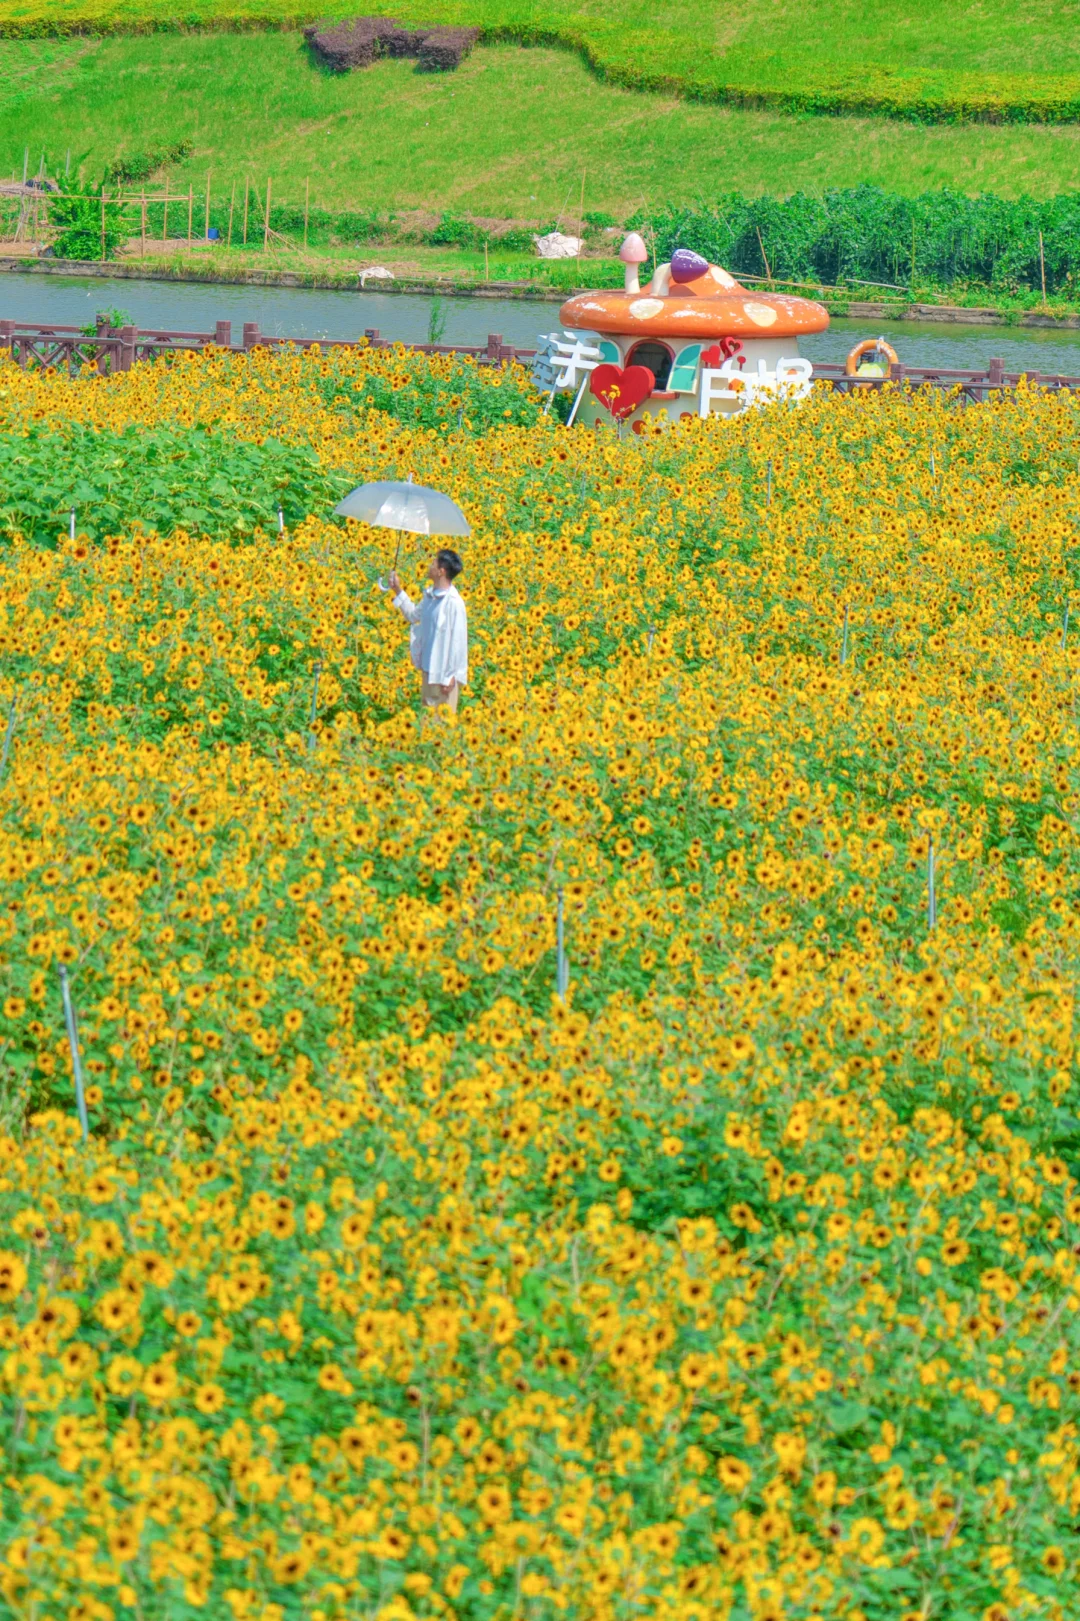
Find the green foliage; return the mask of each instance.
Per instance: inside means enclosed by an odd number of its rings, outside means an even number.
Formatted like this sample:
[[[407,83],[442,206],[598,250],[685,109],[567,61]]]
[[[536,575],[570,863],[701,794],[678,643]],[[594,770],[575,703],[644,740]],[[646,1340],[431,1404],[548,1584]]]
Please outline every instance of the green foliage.
[[[105,182],[112,184],[124,184],[147,180],[157,170],[169,164],[182,162],[193,154],[194,146],[192,140],[184,139],[165,147],[127,154],[114,160],[105,171]]]
[[[461,247],[475,247],[482,239],[482,234],[473,223],[454,213],[448,212],[443,214],[439,223],[427,236],[427,240],[434,245],[449,245]]]
[[[663,260],[678,246],[692,248],[735,273],[838,285],[849,280],[905,286],[975,281],[1005,292],[1040,286],[1040,231],[1048,291],[1070,294],[1080,285],[1080,191],[1037,202],[1028,196],[1014,201],[993,195],[969,196],[949,187],[912,197],[869,184],[826,191],[823,196],[749,197],[734,191],[695,208],[668,207],[652,213],[638,212],[627,226],[655,234],[657,256]]]
[[[133,324],[130,313],[123,307],[113,307],[96,311],[94,322],[82,328],[83,333],[88,336],[95,336],[99,327],[104,327],[112,331],[117,331],[127,325]]]
[[[248,537],[257,527],[276,528],[279,499],[289,526],[316,510],[323,516],[349,485],[345,477],[322,469],[309,449],[268,439],[259,445],[200,427],[126,428],[119,433],[75,423],[45,427],[32,422],[0,437],[0,537],[23,536],[50,548],[67,525],[69,508],[76,507],[78,532],[98,541],[135,523],[160,532],[179,527],[217,537]]]
[[[479,368],[468,358],[449,357],[445,371],[424,365],[423,357],[406,357],[402,351],[402,370],[408,379],[391,378],[374,371],[358,376],[348,369],[348,361],[338,362],[332,349],[327,356],[328,368],[317,383],[324,402],[353,418],[371,410],[383,412],[406,425],[445,431],[459,429],[477,437],[500,425],[533,426],[541,416],[545,398],[528,385],[521,386],[510,372]]]
[[[68,180],[64,195],[49,200],[49,219],[57,234],[52,243],[53,255],[58,258],[84,261],[114,258],[127,233],[115,207],[102,208],[100,188],[84,182]]]

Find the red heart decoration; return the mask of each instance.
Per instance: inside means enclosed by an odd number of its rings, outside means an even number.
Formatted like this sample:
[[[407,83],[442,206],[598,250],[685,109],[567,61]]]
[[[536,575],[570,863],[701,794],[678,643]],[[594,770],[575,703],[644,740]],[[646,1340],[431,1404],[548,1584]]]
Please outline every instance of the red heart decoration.
[[[709,367],[719,367],[723,361],[736,356],[740,356],[738,363],[741,369],[745,359],[742,355],[742,344],[740,340],[731,336],[725,336],[716,344],[703,351],[701,358],[702,364]]]
[[[617,421],[630,416],[637,407],[653,393],[655,386],[655,376],[647,366],[633,365],[624,369],[612,363],[604,363],[594,369],[591,375],[590,390]]]

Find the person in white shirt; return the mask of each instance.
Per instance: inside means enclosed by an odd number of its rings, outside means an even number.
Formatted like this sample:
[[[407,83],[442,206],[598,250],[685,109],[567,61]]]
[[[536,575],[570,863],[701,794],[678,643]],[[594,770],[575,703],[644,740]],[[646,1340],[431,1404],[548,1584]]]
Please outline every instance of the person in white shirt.
[[[453,582],[464,568],[460,555],[445,548],[435,554],[428,571],[429,582],[419,603],[415,605],[403,588],[398,573],[391,572],[389,579],[394,605],[411,625],[410,652],[412,663],[422,674],[422,701],[429,707],[445,706],[456,713],[460,690],[468,681],[468,640],[466,607]]]

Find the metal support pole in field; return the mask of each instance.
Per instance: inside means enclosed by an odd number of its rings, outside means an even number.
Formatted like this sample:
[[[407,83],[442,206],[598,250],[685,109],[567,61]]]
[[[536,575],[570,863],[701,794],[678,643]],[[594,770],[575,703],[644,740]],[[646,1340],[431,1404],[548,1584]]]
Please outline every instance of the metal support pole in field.
[[[2,782],[6,769],[12,739],[15,727],[17,704],[17,695],[13,694],[9,710],[2,751],[0,755],[0,782]]]
[[[589,382],[590,373],[586,372],[580,385],[566,424],[568,428],[573,425],[575,419],[580,405]]]
[[[557,969],[557,993],[561,1000],[565,1001],[569,984],[569,969],[565,946],[564,899],[562,888],[558,890],[556,923]]]
[[[317,711],[319,681],[322,668],[322,659],[316,661],[314,668],[314,680],[309,721],[309,728],[308,745],[309,751],[314,750],[317,740],[313,729]]]
[[[79,1049],[75,1011],[72,1003],[66,965],[60,964],[59,974],[65,1021],[71,1055],[78,1113],[84,1142],[89,1138],[88,1120]]]
[[[74,541],[76,533],[76,508],[72,505],[69,510],[69,536],[70,540]]]

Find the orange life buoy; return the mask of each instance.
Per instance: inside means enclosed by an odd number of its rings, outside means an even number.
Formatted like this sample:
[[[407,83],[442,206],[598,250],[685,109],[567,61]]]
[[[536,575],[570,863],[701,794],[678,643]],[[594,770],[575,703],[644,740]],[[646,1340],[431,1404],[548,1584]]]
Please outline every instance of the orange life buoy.
[[[899,358],[894,348],[883,337],[866,339],[854,346],[847,356],[845,364],[845,372],[848,377],[855,377],[862,375],[888,377],[893,367],[899,365]],[[889,363],[887,370],[876,367],[872,371],[868,368],[860,374],[859,366],[863,356],[871,352],[883,353]]]

